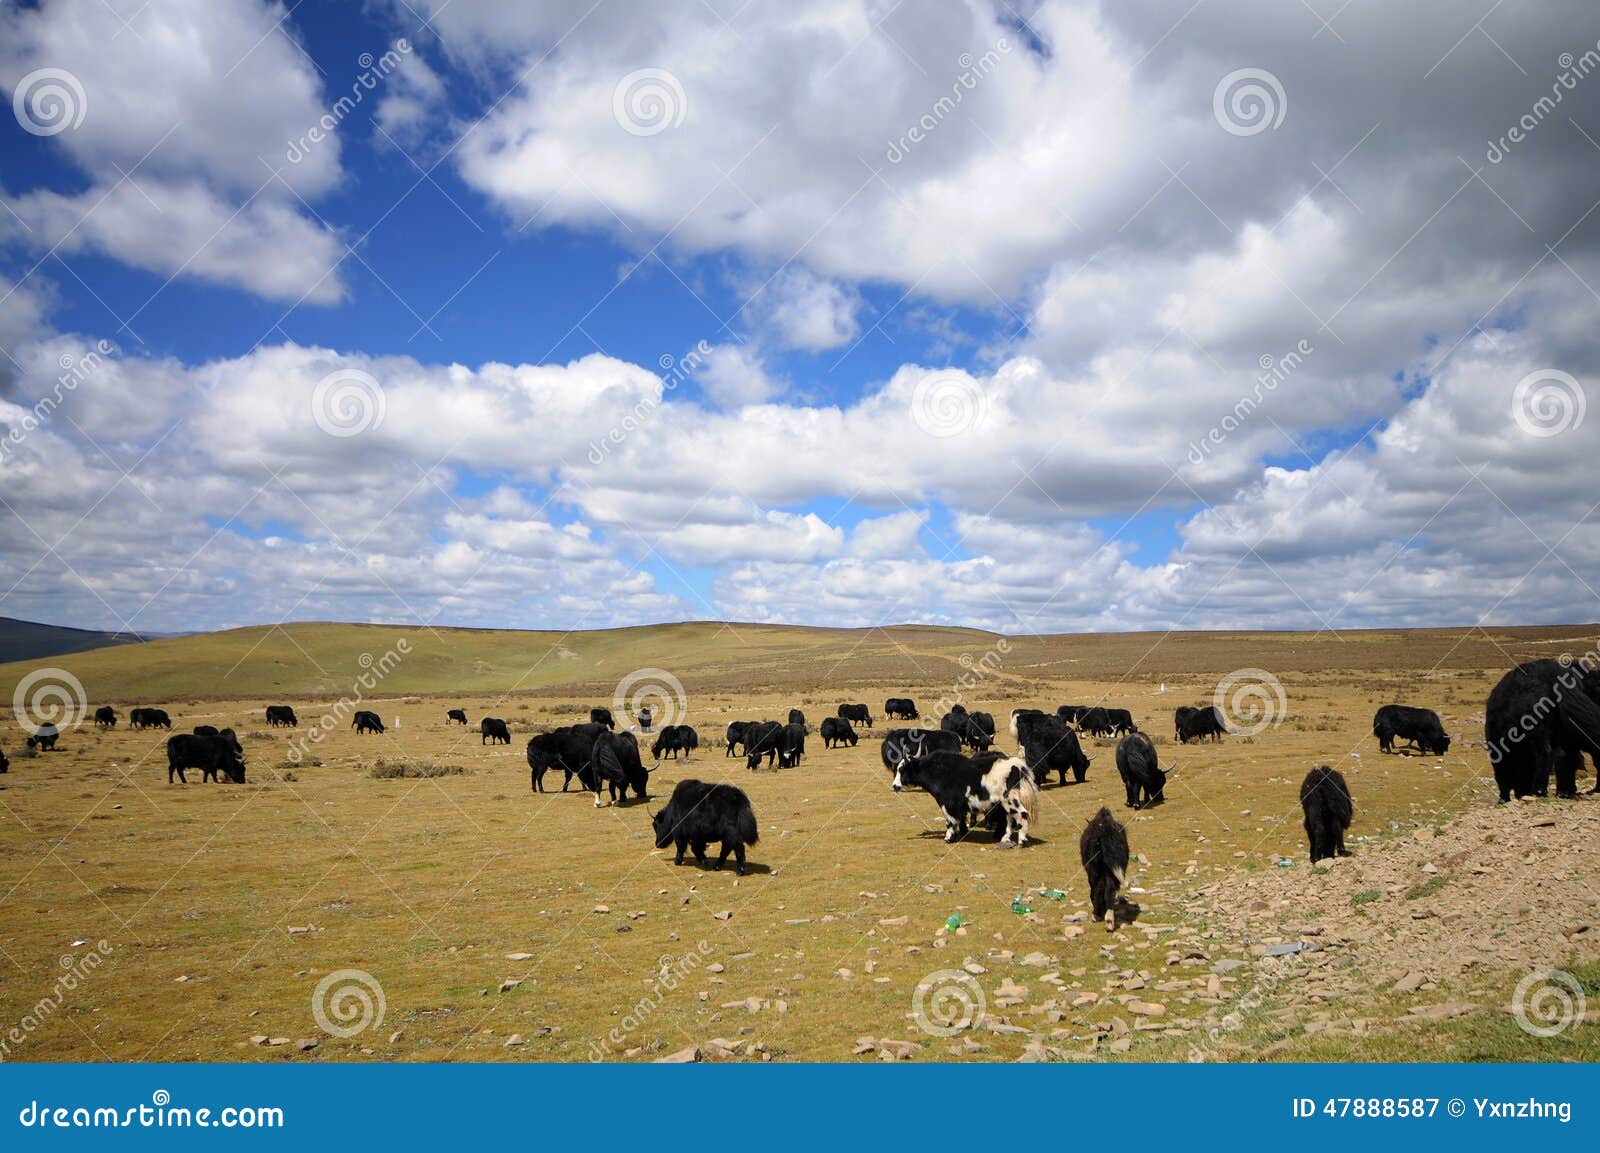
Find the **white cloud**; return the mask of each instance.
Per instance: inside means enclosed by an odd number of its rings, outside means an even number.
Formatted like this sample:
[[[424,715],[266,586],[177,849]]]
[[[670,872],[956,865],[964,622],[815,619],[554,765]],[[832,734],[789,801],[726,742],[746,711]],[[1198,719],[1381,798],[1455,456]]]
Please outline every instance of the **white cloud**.
[[[749,345],[728,344],[713,347],[703,358],[696,376],[702,390],[713,403],[721,407],[732,408],[764,402],[780,392],[780,384],[769,375],[757,350]]]

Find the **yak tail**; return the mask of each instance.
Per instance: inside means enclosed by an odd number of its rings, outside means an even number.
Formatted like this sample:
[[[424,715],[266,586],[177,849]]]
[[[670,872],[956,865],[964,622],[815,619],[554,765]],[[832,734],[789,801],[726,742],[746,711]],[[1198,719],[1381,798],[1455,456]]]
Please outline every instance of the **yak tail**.
[[[736,827],[740,840],[747,845],[758,844],[759,836],[757,824],[753,809],[746,804],[739,812],[736,821]]]
[[[1011,758],[1010,763],[1018,772],[1018,782],[1015,791],[1028,815],[1030,825],[1037,825],[1042,814],[1039,791],[1031,771],[1024,758]]]

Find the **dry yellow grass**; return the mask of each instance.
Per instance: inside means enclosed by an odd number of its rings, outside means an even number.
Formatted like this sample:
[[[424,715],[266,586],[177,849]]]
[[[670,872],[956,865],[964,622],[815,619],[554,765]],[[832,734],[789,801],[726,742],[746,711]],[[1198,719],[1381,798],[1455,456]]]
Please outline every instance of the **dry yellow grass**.
[[[825,751],[815,736],[799,770],[752,773],[714,747],[655,772],[651,790],[661,799],[687,775],[747,788],[762,826],[748,878],[678,866],[651,845],[647,805],[594,809],[587,794],[532,794],[522,748],[531,730],[581,719],[630,669],[659,665],[681,678],[701,737],[719,737],[728,719],[776,717],[799,705],[814,725],[842,700],[938,699],[994,638],[932,629],[824,632],[703,626],[531,639],[524,634],[428,633],[368,702],[391,726],[387,735],[358,737],[341,725],[298,766],[285,761],[294,731],[265,728],[265,704],[295,704],[305,727],[357,672],[356,654],[383,652],[402,631],[350,626],[295,626],[300,634],[187,638],[63,659],[88,687],[91,700],[164,704],[180,731],[200,723],[235,726],[247,745],[248,785],[167,785],[163,732],[72,730],[57,753],[23,758],[15,724],[0,727],[13,770],[0,780],[0,1033],[32,1014],[72,958],[106,940],[106,960],[9,1051],[11,1059],[588,1059],[600,1045],[641,1060],[718,1038],[759,1043],[773,1059],[848,1060],[859,1036],[918,1040],[920,1058],[950,1058],[952,1041],[921,1035],[909,1017],[917,984],[932,972],[976,963],[993,1015],[1082,1052],[1116,1005],[1036,1011],[1052,970],[1064,989],[1099,989],[1106,965],[1163,970],[1169,945],[1148,927],[1202,931],[1181,909],[1196,887],[1284,861],[1310,887],[1296,789],[1309,767],[1328,762],[1347,774],[1356,800],[1355,853],[1490,800],[1480,718],[1486,691],[1514,659],[1592,646],[1593,630],[1553,629],[1328,635],[1204,635],[1020,638],[966,698],[1002,718],[1011,707],[1103,699],[1130,708],[1175,772],[1167,806],[1136,815],[1122,808],[1110,743],[1095,743],[1086,784],[1047,790],[1036,844],[1002,851],[980,836],[946,847],[933,803],[922,793],[893,794],[878,757],[884,721],[854,750]],[[1129,823],[1141,921],[1113,937],[1069,919],[1087,906],[1076,842],[1083,821],[1103,803]],[[1221,676],[1242,667],[1266,668],[1282,681],[1288,712],[1259,736],[1183,748],[1170,739],[1171,708],[1208,699]],[[1446,758],[1379,757],[1369,726],[1374,707],[1396,699],[1437,708],[1457,740]],[[384,991],[384,1021],[348,1039],[331,1035],[312,1015],[318,981],[347,968],[369,973]],[[444,720],[447,706],[508,719],[515,743],[495,748]],[[1383,1054],[1423,1059],[1450,1053],[1443,1026],[1429,1025]],[[982,1032],[973,1059],[1015,1059],[1030,1033]],[[441,776],[373,778],[378,761],[465,769]],[[1166,1040],[1138,1037],[1130,1055],[1182,1055],[1184,1029]],[[1008,978],[1033,987],[1023,1006],[995,1006],[996,986]],[[1198,967],[1250,953],[1246,940],[1216,940]],[[1065,890],[1066,900],[1032,897],[1033,919],[1012,913],[1012,898],[1044,887]],[[253,1043],[252,1037],[320,1040],[315,1050]],[[656,982],[662,964],[687,974],[668,991]],[[1035,950],[1055,958],[1049,969],[1019,966]],[[1199,1012],[1169,995],[1171,1017]],[[957,912],[965,931],[937,935]],[[23,670],[0,669],[6,693]],[[454,682],[461,695],[429,695]]]

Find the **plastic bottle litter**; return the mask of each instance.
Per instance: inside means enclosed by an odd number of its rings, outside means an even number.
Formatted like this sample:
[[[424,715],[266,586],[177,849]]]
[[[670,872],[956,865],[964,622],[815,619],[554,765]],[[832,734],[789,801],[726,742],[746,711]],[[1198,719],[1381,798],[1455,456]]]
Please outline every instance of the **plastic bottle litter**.
[[[1040,889],[1040,895],[1049,899],[1057,901],[1064,900],[1066,895],[1064,891],[1058,889],[1048,888]]]
[[[1021,894],[1015,896],[1011,906],[1012,912],[1019,915],[1023,915],[1032,911],[1030,907],[1024,903]]]
[[[946,928],[953,931],[961,927],[963,923],[963,917],[958,913],[953,913],[947,919],[946,923]]]

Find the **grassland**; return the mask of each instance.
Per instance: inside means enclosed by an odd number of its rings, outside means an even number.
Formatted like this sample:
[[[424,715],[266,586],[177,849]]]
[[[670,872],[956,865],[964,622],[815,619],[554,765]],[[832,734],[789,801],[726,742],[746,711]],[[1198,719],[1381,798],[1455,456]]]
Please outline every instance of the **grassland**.
[[[310,624],[164,640],[59,658],[97,704],[162,704],[180,727],[232,724],[245,742],[251,781],[242,786],[167,785],[162,732],[71,730],[56,753],[24,758],[16,724],[0,725],[13,768],[0,785],[0,1032],[33,1017],[7,1059],[440,1060],[649,1059],[696,1045],[706,1055],[782,1060],[966,1059],[1597,1059],[1593,1024],[1534,1039],[1504,1011],[1531,968],[1562,967],[1593,993],[1600,919],[1575,856],[1594,829],[1595,799],[1493,807],[1480,724],[1486,690],[1514,660],[1592,647],[1594,628],[1011,638],[999,656],[991,634],[920,627],[856,631],[703,624],[564,635]],[[1035,845],[1003,851],[979,836],[949,847],[927,796],[892,793],[878,758],[883,721],[853,750],[812,749],[799,770],[751,773],[714,746],[651,777],[659,797],[685,776],[731,781],[749,790],[763,830],[750,877],[675,866],[651,844],[647,805],[594,808],[586,795],[531,793],[521,744],[536,729],[581,718],[633,669],[664,668],[684,684],[689,722],[710,737],[732,720],[804,709],[814,724],[840,701],[911,695],[928,707],[966,676],[969,708],[1102,700],[1130,707],[1175,772],[1167,806],[1137,814],[1123,810],[1109,742],[1095,744],[1087,783],[1048,790]],[[1172,706],[1206,700],[1227,672],[1266,669],[1282,683],[1287,709],[1260,735],[1180,748],[1169,737]],[[1130,881],[1140,917],[1113,936],[1088,923],[1076,832],[1101,803],[1127,820],[1137,860]],[[1356,798],[1355,857],[1326,872],[1307,867],[1295,788],[1308,767],[1327,762],[1346,773]],[[265,728],[265,704],[295,704],[307,728],[404,637],[411,650],[363,697],[391,726],[386,735],[357,737],[342,725],[292,763],[293,731]],[[1369,729],[1373,708],[1396,699],[1437,708],[1457,740],[1445,758],[1379,757]],[[986,1003],[980,1028],[935,1037],[911,1019],[917,986],[945,970],[967,972]],[[345,969],[370,974],[383,991],[383,1022],[343,1038],[312,1013],[318,983]],[[1520,927],[1494,949],[1449,948],[1472,934],[1483,892],[1505,892],[1489,916]],[[513,746],[487,746],[443,717],[449,706],[510,721]],[[1422,987],[1396,992],[1396,969],[1418,931],[1432,933]],[[1499,884],[1473,853],[1510,850],[1533,862]],[[1312,946],[1302,973],[1261,954],[1279,940]],[[103,963],[57,999],[60,978],[105,940]],[[0,666],[5,695],[33,666]]]

